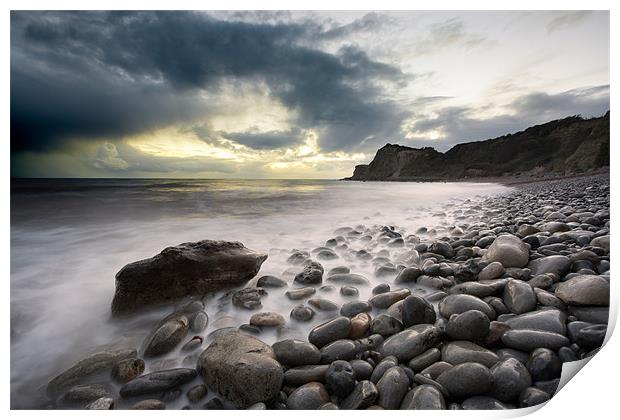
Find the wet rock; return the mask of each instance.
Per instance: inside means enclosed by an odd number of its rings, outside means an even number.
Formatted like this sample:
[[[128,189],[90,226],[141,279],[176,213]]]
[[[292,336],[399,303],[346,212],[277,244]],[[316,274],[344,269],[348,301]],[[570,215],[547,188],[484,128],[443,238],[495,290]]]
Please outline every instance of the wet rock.
[[[197,403],[198,402],[207,396],[208,392],[207,388],[204,384],[200,384],[195,386],[194,386],[188,390],[186,395],[187,395],[188,400],[193,403]]]
[[[196,336],[192,338],[192,339],[182,346],[181,351],[186,352],[188,352],[194,350],[198,348],[202,345],[203,341],[203,338],[199,336]]]
[[[341,286],[340,290],[340,294],[343,296],[358,296],[359,294],[359,290],[352,286],[343,285],[345,286]]]
[[[384,293],[389,292],[391,289],[390,285],[386,283],[381,283],[373,288],[371,292],[373,296]]]
[[[166,406],[164,402],[156,399],[149,399],[138,402],[131,407],[132,410],[165,410]]]
[[[73,387],[63,395],[62,400],[63,403],[71,405],[84,404],[90,403],[101,398],[111,396],[111,389],[107,384],[95,383],[96,384],[78,385]]]
[[[85,409],[90,410],[110,410],[114,409],[115,404],[113,398],[106,397],[102,397],[94,401],[86,406]]]
[[[607,325],[603,324],[599,324],[588,326],[583,328],[577,333],[575,341],[577,345],[586,350],[590,350],[598,348],[602,346],[607,332]]]
[[[277,277],[269,275],[267,275],[259,278],[257,282],[257,287],[262,288],[278,288],[283,287],[287,285],[287,282]]]
[[[566,334],[566,314],[560,310],[552,309],[541,309],[543,310],[534,311],[510,318],[505,321],[512,329],[526,329],[541,330],[561,334]]]
[[[290,318],[301,322],[306,322],[311,320],[314,316],[315,312],[311,308],[306,306],[302,304],[294,307],[291,311]]]
[[[328,364],[336,360],[350,360],[354,358],[357,353],[357,346],[355,342],[349,339],[338,339],[320,348],[321,360],[320,359],[321,364]]]
[[[455,314],[451,316],[446,326],[446,332],[453,340],[463,340],[474,341],[484,338],[489,334],[490,326],[490,322],[488,316],[482,312],[477,310],[470,310],[459,314]]]
[[[491,262],[500,262],[503,267],[524,267],[528,264],[529,256],[529,247],[519,238],[513,235],[505,234],[496,238],[489,247],[483,258],[484,261]]]
[[[445,410],[446,407],[443,395],[437,388],[431,385],[424,384],[413,388],[408,393],[403,400],[400,409],[403,410]]]
[[[206,409],[211,410],[221,410],[225,409],[223,402],[218,398],[214,398],[205,403],[203,407]]]
[[[537,405],[547,402],[551,397],[549,394],[537,388],[529,387],[520,394],[519,399],[519,407],[523,408],[527,407],[531,407]]]
[[[390,336],[402,331],[403,327],[402,323],[396,319],[386,314],[380,314],[372,320],[370,328],[372,334],[379,334],[385,337]]]
[[[506,285],[504,291],[504,302],[506,306],[512,313],[521,314],[535,310],[537,303],[537,299],[533,289],[529,284],[520,280],[516,280],[512,279]]]
[[[376,366],[373,371],[370,378],[371,382],[376,384],[381,378],[386,371],[390,368],[398,365],[398,359],[394,356],[389,356],[383,358]]]
[[[286,405],[288,409],[295,410],[310,410],[317,409],[330,401],[329,396],[323,384],[316,382],[311,382],[300,387],[291,393],[287,400]]]
[[[208,320],[209,320],[208,316],[205,311],[200,311],[191,319],[190,326],[190,330],[194,333],[199,333],[203,332],[206,328],[208,324]]]
[[[267,295],[267,293],[264,289],[255,287],[245,288],[237,291],[233,293],[232,298],[233,305],[241,308],[248,309],[256,309],[262,307],[261,298]]]
[[[267,408],[268,407],[264,404],[266,403],[258,402],[260,403],[256,403],[248,407],[247,410],[266,410]]]
[[[350,410],[365,409],[373,405],[378,397],[378,391],[375,385],[369,381],[365,380],[358,383],[352,393],[344,399],[340,405],[340,409]]]
[[[421,375],[428,377],[435,380],[444,372],[448,370],[454,366],[444,361],[440,361],[434,363],[420,372]]]
[[[604,235],[593,239],[589,242],[591,246],[599,247],[603,249],[607,255],[610,253],[610,236],[608,235]]]
[[[369,280],[365,277],[357,274],[346,273],[348,274],[337,274],[327,277],[326,281],[340,284],[357,286],[358,285],[366,285],[370,284]]]
[[[331,394],[335,395],[341,399],[346,397],[354,390],[356,381],[356,373],[350,363],[342,360],[338,360],[331,363],[325,376],[325,380],[327,388]],[[364,363],[369,366],[372,371],[372,366],[371,366],[365,362],[357,361]]]
[[[603,307],[589,306],[585,307],[575,306],[568,306],[568,313],[576,318],[581,321],[593,323],[598,324],[606,324],[609,319],[609,307]]]
[[[520,329],[521,330],[510,330],[504,333],[501,339],[504,344],[511,348],[528,352],[541,347],[557,350],[561,347],[570,345],[568,338],[560,334],[545,331]]]
[[[416,281],[418,277],[423,273],[420,268],[416,266],[410,266],[412,267],[407,267],[400,272],[394,281],[395,284],[408,283],[412,283]]]
[[[468,341],[452,341],[444,346],[441,351],[442,356],[442,360],[453,365],[469,362],[474,362],[482,364],[490,368],[492,366],[500,360],[497,355],[491,351],[485,348]]]
[[[420,324],[407,329],[386,339],[381,346],[380,353],[385,356],[395,356],[400,362],[407,362],[416,356],[423,353],[435,344],[439,337],[439,332],[433,325],[425,324]]]
[[[273,312],[263,312],[252,315],[250,319],[250,325],[261,327],[272,327],[284,325],[286,322],[284,318],[280,314]]]
[[[310,259],[310,254],[304,251],[295,251],[286,259],[287,263],[296,265],[300,265],[304,263],[309,257]]]
[[[289,367],[318,364],[321,358],[320,350],[317,347],[310,343],[294,339],[287,339],[273,344],[272,347],[277,359],[281,364]]]
[[[403,368],[397,366],[389,368],[378,382],[376,386],[379,393],[379,397],[376,403],[386,409],[398,409],[409,387],[409,379]]]
[[[347,317],[352,317],[363,312],[369,312],[372,310],[372,306],[368,302],[364,301],[355,301],[351,302],[347,302],[341,307],[340,314]]]
[[[491,391],[491,395],[501,401],[506,402],[510,402],[516,399],[520,394],[524,390],[532,384],[532,378],[527,368],[520,362],[516,359],[512,358],[508,358],[497,362],[490,370],[493,380],[493,387]]]
[[[474,296],[462,294],[457,295],[447,295],[439,304],[439,311],[447,320],[454,314],[459,314],[471,310],[478,310],[486,314],[490,320],[495,320],[495,311],[484,301]]]
[[[317,255],[317,258],[321,260],[333,260],[338,258],[338,255],[334,252],[333,251],[324,249],[325,250],[321,250]]]
[[[462,406],[462,410],[503,410],[507,409],[512,408],[504,404],[500,401],[494,398],[486,396],[474,396],[467,399],[463,401]]]
[[[370,378],[373,372],[373,365],[372,365],[366,361],[362,360],[354,359],[349,362],[354,372],[355,379],[359,381]]]
[[[272,348],[256,338],[236,333],[230,333],[217,339],[200,355],[197,366],[198,371],[209,388],[224,396],[238,407],[247,407],[258,402],[269,402],[279,393],[283,380],[283,370],[281,366],[276,360],[276,356]]]
[[[386,309],[393,304],[399,301],[404,299],[412,293],[409,289],[399,289],[392,291],[378,294],[374,296],[368,301],[373,307],[382,309]]]
[[[319,325],[309,332],[308,341],[315,345],[318,349],[329,343],[338,339],[342,339],[348,337],[351,329],[351,321],[348,317],[340,316]]]
[[[120,391],[120,395],[125,398],[165,391],[177,387],[193,380],[196,376],[196,372],[194,369],[182,368],[164,370],[152,372],[138,377],[129,382],[121,387]]]
[[[148,335],[143,344],[144,352],[144,357],[155,357],[169,352],[175,348],[184,338],[189,328],[189,322],[186,316],[179,316],[169,320],[156,328]]]
[[[111,373],[112,377],[116,382],[124,384],[132,380],[143,373],[145,368],[145,364],[143,359],[138,358],[129,358],[120,361],[113,366]]]
[[[563,277],[569,271],[571,263],[569,257],[558,255],[551,256],[540,258],[530,261],[528,267],[531,271],[531,276],[536,276],[542,274],[553,273]]]
[[[546,348],[538,348],[531,353],[527,362],[527,368],[535,381],[545,381],[560,377],[562,366],[562,362],[556,353]]]
[[[609,282],[600,276],[594,275],[580,275],[574,277],[559,284],[555,290],[555,295],[565,303],[570,305],[587,306],[609,306],[610,286]]]
[[[175,388],[163,392],[161,396],[160,395],[160,400],[164,402],[171,402],[176,400],[181,397],[183,391],[179,388]]]
[[[436,348],[431,348],[418,356],[414,357],[409,362],[409,367],[415,372],[420,372],[434,363],[439,361],[441,358],[441,351]]]
[[[338,266],[333,268],[328,271],[328,277],[337,274],[346,274],[350,273],[350,271],[349,267],[343,266]]]
[[[312,287],[305,287],[304,288],[290,289],[284,294],[290,299],[293,300],[299,300],[304,299],[316,293],[316,289]]]
[[[435,254],[440,255],[446,258],[452,258],[455,254],[454,250],[451,245],[446,242],[442,241],[438,241],[431,244],[428,251]]]
[[[402,301],[401,316],[404,327],[409,327],[420,324],[434,324],[436,320],[436,315],[434,307],[425,299],[418,296],[409,296]]]
[[[267,255],[247,249],[239,242],[215,241],[206,240],[192,243],[184,243],[174,247],[168,247],[154,257],[129,264],[122,268],[116,275],[116,288],[112,306],[112,315],[123,315],[150,306],[190,296],[199,296],[229,288],[243,285],[257,274]]]
[[[48,396],[54,398],[64,391],[88,378],[92,375],[111,371],[115,364],[125,359],[137,357],[137,352],[135,349],[120,349],[122,350],[104,351],[93,354],[81,360],[54,378],[48,383],[47,390]]]
[[[284,379],[283,383],[288,386],[300,386],[312,382],[324,382],[327,371],[329,367],[328,365],[305,365],[287,369],[284,373]]]
[[[309,299],[307,303],[311,306],[320,311],[327,312],[331,312],[338,311],[339,308],[337,304],[329,300],[325,299],[318,298],[316,299]]]
[[[372,320],[370,316],[366,313],[361,313],[354,316],[351,320],[351,329],[349,333],[348,338],[355,340],[364,337],[369,330]]]
[[[437,382],[447,389],[450,395],[456,398],[465,398],[478,395],[485,395],[491,390],[493,379],[489,369],[485,366],[481,364],[468,362],[453,367],[443,373],[437,378]]]
[[[481,280],[488,280],[500,278],[505,271],[504,267],[501,262],[496,261],[490,263],[479,272],[478,279]]]
[[[322,278],[324,270],[321,264],[312,261],[306,265],[302,271],[295,276],[294,282],[303,285],[314,285],[322,283]]]

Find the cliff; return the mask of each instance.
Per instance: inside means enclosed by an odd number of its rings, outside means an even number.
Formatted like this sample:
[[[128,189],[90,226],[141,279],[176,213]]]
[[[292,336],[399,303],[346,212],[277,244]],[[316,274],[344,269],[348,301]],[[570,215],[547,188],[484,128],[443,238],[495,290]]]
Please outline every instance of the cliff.
[[[443,154],[430,147],[416,148],[391,144],[387,144],[378,151],[370,164],[356,166],[352,177],[346,180],[419,181],[454,180],[477,178],[513,176],[567,176],[592,171],[609,165],[610,120],[608,111],[603,117],[587,119],[576,116],[566,118],[531,127],[523,131],[488,140],[458,144]]]

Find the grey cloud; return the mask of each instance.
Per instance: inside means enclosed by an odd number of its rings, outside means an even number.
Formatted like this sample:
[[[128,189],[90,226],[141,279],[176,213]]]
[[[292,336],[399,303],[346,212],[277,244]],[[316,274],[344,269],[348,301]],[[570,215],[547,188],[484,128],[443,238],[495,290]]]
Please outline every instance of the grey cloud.
[[[480,118],[473,116],[476,109],[467,107],[447,107],[437,110],[437,117],[429,118],[420,115],[408,128],[411,132],[425,132],[433,130],[441,131],[446,137],[436,140],[431,140],[422,135],[403,141],[407,144],[416,147],[431,146],[444,151],[458,143],[488,139],[520,131],[530,126],[543,123],[571,115],[580,115],[584,117],[602,116],[609,108],[609,85],[600,86],[571,90],[555,94],[541,93],[532,93],[518,98],[509,105],[513,113],[500,115],[489,118]]]
[[[317,27],[307,24],[268,24],[218,20],[204,13],[186,12],[12,12],[11,18],[11,150],[39,150],[53,147],[67,137],[97,138],[130,134],[179,121],[190,121],[209,112],[207,105],[199,101],[201,91],[217,92],[223,81],[255,78],[265,82],[276,99],[299,112],[299,127],[319,129],[328,133],[336,131],[339,136],[322,139],[322,146],[331,150],[356,147],[362,139],[357,124],[359,116],[364,117],[364,136],[397,133],[404,113],[397,104],[384,98],[376,82],[405,83],[407,78],[395,67],[373,61],[362,51],[348,48],[334,54],[299,45],[298,41]],[[384,121],[386,110],[400,117]]]
[[[255,133],[250,132],[244,133],[235,133],[219,132],[218,134],[225,138],[254,149],[276,149],[291,146],[298,144],[302,141],[302,131],[294,127],[292,130],[286,131],[274,131]]]
[[[363,17],[356,19],[350,23],[343,25],[334,25],[318,35],[318,39],[336,39],[346,37],[361,32],[367,32],[380,29],[394,22],[394,19],[386,15],[374,12],[371,12],[364,15]]]
[[[429,35],[416,43],[416,51],[418,55],[424,55],[429,54],[441,49],[455,45],[461,45],[468,48],[476,47],[487,41],[486,37],[466,31],[463,21],[459,19],[454,18],[443,22],[433,24],[429,26]]]
[[[552,19],[547,25],[547,31],[551,32],[567,27],[578,24],[588,18],[592,13],[592,11],[583,10],[581,11],[564,11]]]

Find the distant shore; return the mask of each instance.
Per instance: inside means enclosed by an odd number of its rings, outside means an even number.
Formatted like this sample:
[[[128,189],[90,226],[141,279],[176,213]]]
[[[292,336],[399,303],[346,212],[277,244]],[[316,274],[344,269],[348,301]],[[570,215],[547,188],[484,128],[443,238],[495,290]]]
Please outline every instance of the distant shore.
[[[352,177],[342,178],[341,181],[372,182],[442,182],[446,183],[453,182],[488,183],[495,183],[507,186],[512,186],[547,182],[552,181],[583,178],[598,175],[609,175],[610,171],[608,166],[603,168],[583,173],[565,175],[553,174],[538,177],[530,175],[514,175],[494,177],[479,177],[457,178],[452,179],[448,178],[422,178],[420,177],[410,178],[366,180],[352,179]]]

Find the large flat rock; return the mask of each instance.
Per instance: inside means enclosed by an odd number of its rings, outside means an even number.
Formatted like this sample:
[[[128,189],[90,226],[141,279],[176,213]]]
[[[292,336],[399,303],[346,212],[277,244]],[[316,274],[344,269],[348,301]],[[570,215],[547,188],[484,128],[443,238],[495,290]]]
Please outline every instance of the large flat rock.
[[[204,240],[199,242],[185,243],[165,249],[154,257],[128,264],[116,274],[116,289],[112,305],[112,315],[120,315],[130,313],[148,306],[159,304],[189,296],[200,295],[242,285],[254,277],[268,256],[246,248],[241,242],[233,242]]]

